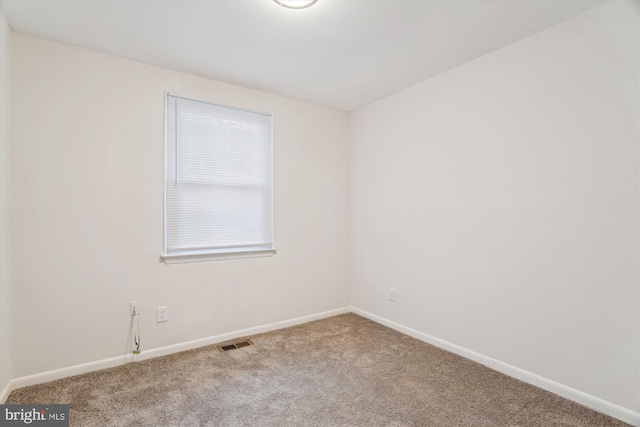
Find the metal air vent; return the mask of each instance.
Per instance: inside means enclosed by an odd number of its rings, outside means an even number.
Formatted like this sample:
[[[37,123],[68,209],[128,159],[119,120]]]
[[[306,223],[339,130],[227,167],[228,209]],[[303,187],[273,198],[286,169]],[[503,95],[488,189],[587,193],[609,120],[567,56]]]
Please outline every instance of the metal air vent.
[[[254,344],[249,340],[245,340],[247,341],[243,341],[235,343],[225,345],[221,345],[217,347],[219,351],[223,352],[233,350],[244,347],[249,346]]]

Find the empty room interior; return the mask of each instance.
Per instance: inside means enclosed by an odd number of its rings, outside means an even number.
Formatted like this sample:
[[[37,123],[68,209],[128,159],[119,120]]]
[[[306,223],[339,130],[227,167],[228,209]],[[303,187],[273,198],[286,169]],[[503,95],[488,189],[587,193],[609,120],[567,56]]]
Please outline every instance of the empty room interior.
[[[295,0],[125,1],[1,0],[0,5],[0,384],[1,424],[40,405],[67,405],[66,421],[78,426],[191,425],[230,426],[640,426],[640,0]]]

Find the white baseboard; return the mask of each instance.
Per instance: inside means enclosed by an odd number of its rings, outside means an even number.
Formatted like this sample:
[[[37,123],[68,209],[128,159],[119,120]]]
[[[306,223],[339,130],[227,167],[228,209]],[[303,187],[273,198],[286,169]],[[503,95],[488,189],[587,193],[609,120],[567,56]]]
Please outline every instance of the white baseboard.
[[[149,359],[218,343],[240,337],[272,331],[337,315],[351,312],[350,306],[287,320],[217,335],[158,348],[143,351],[137,356],[129,354],[59,369],[12,379],[0,396],[0,403],[4,403],[12,390],[77,375],[114,367],[130,363]]]
[[[373,314],[355,307],[351,307],[351,311],[357,314],[417,339],[459,355],[488,367],[504,374],[533,385],[590,408],[635,426],[640,427],[640,413],[631,410],[578,390],[538,375],[465,348],[440,339]]]
[[[4,404],[13,389],[12,379],[0,393],[0,404]]]
[[[306,316],[231,332],[144,351],[137,356],[129,354],[17,378],[11,380],[0,394],[0,403],[4,403],[12,391],[19,388],[118,366],[128,363],[145,360],[222,342],[244,336],[259,334],[337,315],[352,312],[405,334],[482,364],[497,371],[546,390],[600,412],[635,426],[640,427],[640,414],[631,410],[516,367],[397,323],[355,307],[345,307]]]
[[[91,372],[115,367],[129,363],[133,361],[133,355],[124,355],[111,358],[86,363],[44,372],[26,376],[15,378],[11,381],[12,390],[33,385],[41,384],[47,382]]]
[[[139,361],[193,349],[234,339],[240,337],[268,332],[313,321],[342,314],[351,312],[351,307],[345,307],[283,321],[240,330],[200,339],[167,346],[141,352],[139,356],[135,356],[135,361]]]

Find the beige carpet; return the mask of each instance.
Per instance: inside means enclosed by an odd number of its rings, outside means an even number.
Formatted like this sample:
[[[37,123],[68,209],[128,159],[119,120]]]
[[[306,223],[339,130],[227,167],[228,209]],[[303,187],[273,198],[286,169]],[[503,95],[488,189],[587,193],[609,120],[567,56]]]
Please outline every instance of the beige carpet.
[[[212,346],[168,356],[16,390],[10,396],[7,403],[70,403],[72,426],[332,426],[448,426],[541,426],[626,426],[626,424],[504,375],[471,361],[404,335],[354,314],[347,314],[250,337],[254,345],[222,353]]]

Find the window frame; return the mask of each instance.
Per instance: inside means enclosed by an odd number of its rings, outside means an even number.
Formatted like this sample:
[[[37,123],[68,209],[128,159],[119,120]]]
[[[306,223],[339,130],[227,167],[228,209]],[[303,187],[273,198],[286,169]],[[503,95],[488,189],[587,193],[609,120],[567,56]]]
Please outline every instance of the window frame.
[[[172,92],[164,92],[164,135],[163,146],[164,167],[163,180],[163,248],[161,256],[165,263],[169,264],[224,260],[241,259],[263,257],[271,257],[277,253],[275,242],[275,211],[274,154],[273,131],[273,115],[269,112],[258,111],[215,103],[197,98],[185,96]],[[200,250],[186,250],[172,253],[168,252],[168,186],[169,170],[168,143],[167,139],[168,133],[168,104],[169,96],[212,105],[256,114],[267,115],[271,118],[270,137],[271,174],[270,178],[271,186],[271,225],[272,243],[271,247],[246,247],[220,248]]]

